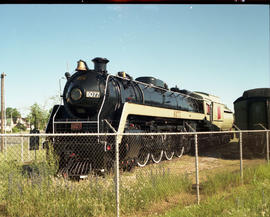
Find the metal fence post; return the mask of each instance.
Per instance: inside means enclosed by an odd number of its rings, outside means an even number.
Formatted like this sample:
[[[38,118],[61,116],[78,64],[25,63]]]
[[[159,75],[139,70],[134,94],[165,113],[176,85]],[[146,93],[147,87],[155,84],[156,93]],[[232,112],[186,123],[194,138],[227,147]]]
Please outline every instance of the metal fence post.
[[[267,151],[266,149],[267,158],[267,162],[269,165],[269,131],[266,131],[266,145]]]
[[[195,147],[195,162],[196,178],[196,186],[197,200],[197,204],[201,203],[200,202],[199,187],[199,175],[198,160],[198,140],[197,136],[198,138],[197,134],[194,135]]]
[[[5,160],[7,160],[8,147],[7,144],[7,137],[5,140],[5,144],[4,142],[5,146]]]
[[[29,162],[31,160],[30,151],[30,143],[29,139],[27,139],[27,143],[28,157]]]
[[[243,159],[242,144],[242,132],[240,132],[239,140],[240,152],[240,175],[242,181],[243,179],[243,161],[242,157]]]
[[[37,155],[36,150],[37,148],[35,143],[34,153],[35,157],[35,162],[37,159]],[[35,138],[35,137],[34,136],[34,138]]]
[[[120,215],[120,203],[119,186],[119,149],[118,134],[116,134],[115,139],[115,185],[116,201],[116,216],[119,217]]]
[[[21,158],[22,164],[24,161],[24,157],[23,159],[24,152],[23,147],[24,149],[23,144],[23,137],[21,137]]]

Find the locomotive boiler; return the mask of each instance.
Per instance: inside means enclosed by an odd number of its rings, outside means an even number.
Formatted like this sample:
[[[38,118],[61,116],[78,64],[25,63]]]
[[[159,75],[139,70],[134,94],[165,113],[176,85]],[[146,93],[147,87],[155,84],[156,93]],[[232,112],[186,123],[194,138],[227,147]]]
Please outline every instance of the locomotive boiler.
[[[102,58],[93,58],[94,69],[89,69],[85,61],[79,60],[74,75],[65,74],[67,79],[62,96],[63,104],[54,106],[45,133],[108,133],[112,132],[125,133],[183,132],[192,130],[203,131],[231,130],[233,121],[233,113],[222,103],[218,97],[202,92],[192,92],[175,87],[169,89],[167,84],[157,78],[145,76],[134,79],[125,72],[119,72],[115,75],[108,74],[106,67],[109,60]],[[91,170],[107,170],[113,165],[114,157],[114,146],[115,142],[113,138],[104,136],[89,140],[88,136],[82,136],[74,138],[64,137],[53,138],[53,146],[60,159],[59,168],[75,175],[87,174]],[[121,164],[131,167],[135,165],[142,167],[146,165],[151,158],[154,163],[159,163],[163,157],[170,161],[174,156],[181,157],[184,152],[189,152],[193,140],[183,138],[176,140],[169,136],[162,136],[158,137],[140,136],[131,139],[127,136],[119,136],[120,158]],[[213,135],[207,137],[201,136],[201,144],[209,145],[229,141],[231,134],[225,134],[221,136]],[[78,171],[72,169],[82,167],[77,165],[83,165],[84,170]]]

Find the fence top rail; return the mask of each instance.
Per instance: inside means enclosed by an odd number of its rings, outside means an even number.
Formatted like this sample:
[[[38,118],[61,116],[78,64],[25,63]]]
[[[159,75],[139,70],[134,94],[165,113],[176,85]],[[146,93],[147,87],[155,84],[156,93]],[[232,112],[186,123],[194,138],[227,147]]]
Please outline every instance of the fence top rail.
[[[173,132],[153,133],[62,133],[48,134],[44,133],[36,134],[0,134],[0,137],[31,137],[35,136],[44,137],[50,137],[63,136],[61,137],[68,136],[120,136],[143,135],[147,136],[168,135],[193,135],[198,134],[196,135],[211,134],[223,134],[227,133],[231,134],[236,133],[236,134],[243,133],[253,133],[266,132],[270,132],[270,130],[243,130],[239,131],[217,131],[197,132]]]

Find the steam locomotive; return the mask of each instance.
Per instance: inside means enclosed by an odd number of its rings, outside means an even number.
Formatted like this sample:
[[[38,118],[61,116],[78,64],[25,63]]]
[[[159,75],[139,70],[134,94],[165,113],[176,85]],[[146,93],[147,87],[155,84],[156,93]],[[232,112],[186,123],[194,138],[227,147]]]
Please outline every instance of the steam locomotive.
[[[45,133],[108,133],[112,132],[125,133],[181,132],[190,131],[208,131],[231,130],[233,121],[233,112],[221,103],[219,97],[201,92],[193,92],[186,90],[180,90],[177,86],[169,89],[167,84],[155,77],[139,77],[134,80],[131,76],[124,72],[119,72],[115,75],[108,74],[106,67],[109,60],[97,57],[93,59],[95,69],[89,69],[85,61],[79,59],[76,71],[73,75],[65,74],[67,80],[63,92],[63,105],[54,105]],[[91,170],[105,171],[113,167],[115,138],[109,136],[93,137],[81,136],[76,138],[66,137],[54,137],[52,141],[55,150],[60,159],[59,168],[66,171],[71,175],[85,175]],[[180,157],[185,153],[189,152],[192,144],[192,139],[182,136],[178,140],[168,136],[153,137],[145,135],[132,137],[124,136],[118,137],[120,152],[120,160],[123,166],[129,168],[135,165],[142,167],[146,165],[151,158],[154,163],[159,163],[163,157],[170,161],[174,156]],[[219,136],[214,134],[206,137],[200,136],[200,145],[206,145],[228,142],[231,136],[230,134]]]

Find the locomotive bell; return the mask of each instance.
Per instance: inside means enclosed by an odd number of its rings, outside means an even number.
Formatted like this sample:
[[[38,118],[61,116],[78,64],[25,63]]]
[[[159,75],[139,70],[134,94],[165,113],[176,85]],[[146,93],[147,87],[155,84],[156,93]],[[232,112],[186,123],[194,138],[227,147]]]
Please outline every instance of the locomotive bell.
[[[126,78],[126,73],[124,71],[120,71],[119,73],[118,71],[118,76],[125,78]]]
[[[85,71],[89,70],[87,65],[85,61],[81,60],[80,59],[77,63],[77,66],[76,71]]]

